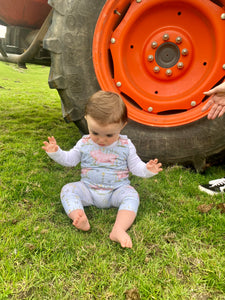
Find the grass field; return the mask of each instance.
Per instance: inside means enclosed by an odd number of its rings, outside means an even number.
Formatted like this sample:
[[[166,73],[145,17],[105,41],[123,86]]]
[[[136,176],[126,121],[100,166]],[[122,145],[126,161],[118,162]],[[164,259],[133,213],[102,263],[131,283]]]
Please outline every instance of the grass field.
[[[111,242],[108,237],[117,213],[116,209],[101,210],[91,206],[86,211],[92,229],[88,232],[80,232],[74,228],[62,208],[59,197],[62,186],[68,182],[80,180],[80,166],[71,169],[60,166],[50,160],[41,148],[43,142],[50,135],[54,135],[64,150],[70,149],[80,137],[78,129],[72,124],[66,124],[62,117],[59,97],[56,91],[48,88],[47,80],[49,68],[40,66],[28,65],[28,69],[24,70],[1,62],[0,67],[0,184],[0,229],[1,233],[0,256],[0,299],[123,299],[194,299],[198,300],[217,299],[225,299],[225,215],[216,208],[217,204],[225,202],[224,195],[210,196],[198,190],[198,184],[207,182],[211,179],[223,177],[225,166],[215,166],[207,169],[205,174],[198,174],[192,170],[177,166],[166,168],[157,177],[143,179],[131,176],[131,183],[140,194],[141,203],[136,220],[129,233],[133,241],[133,249],[122,249],[119,244]],[[207,213],[199,212],[198,205],[215,203],[215,206]]]

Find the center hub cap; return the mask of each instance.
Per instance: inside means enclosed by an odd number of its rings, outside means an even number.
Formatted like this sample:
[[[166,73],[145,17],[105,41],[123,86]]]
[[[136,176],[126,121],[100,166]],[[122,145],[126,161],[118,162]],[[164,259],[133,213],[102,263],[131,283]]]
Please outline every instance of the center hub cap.
[[[169,42],[165,43],[164,43],[159,46],[155,54],[156,63],[161,67],[164,68],[169,68],[174,66],[178,61],[180,57],[180,51],[178,46],[173,43]]]

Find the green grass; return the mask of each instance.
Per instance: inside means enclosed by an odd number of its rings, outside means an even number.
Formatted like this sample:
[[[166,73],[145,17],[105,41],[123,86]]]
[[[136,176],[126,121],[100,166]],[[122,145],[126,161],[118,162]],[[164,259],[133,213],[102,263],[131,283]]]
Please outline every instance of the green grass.
[[[225,202],[223,194],[212,197],[198,190],[198,184],[224,176],[224,165],[208,168],[204,175],[179,166],[167,168],[156,177],[144,180],[131,175],[131,182],[140,194],[141,203],[137,218],[129,232],[133,241],[133,249],[122,249],[119,244],[111,242],[108,237],[116,216],[116,209],[101,210],[91,206],[86,211],[92,228],[90,232],[80,232],[74,228],[62,208],[59,197],[62,186],[69,182],[79,180],[80,176],[79,166],[71,169],[60,166],[50,160],[41,148],[43,141],[50,135],[54,135],[63,149],[70,149],[80,137],[78,129],[72,124],[66,124],[62,117],[59,97],[56,91],[48,88],[47,80],[49,71],[47,67],[28,65],[28,70],[20,70],[15,66],[0,62],[0,69],[0,173],[0,203],[1,207],[0,218],[1,241],[0,248],[0,299],[150,299],[225,299],[225,216],[215,207],[207,213],[200,213],[197,208],[201,204],[217,203]]]

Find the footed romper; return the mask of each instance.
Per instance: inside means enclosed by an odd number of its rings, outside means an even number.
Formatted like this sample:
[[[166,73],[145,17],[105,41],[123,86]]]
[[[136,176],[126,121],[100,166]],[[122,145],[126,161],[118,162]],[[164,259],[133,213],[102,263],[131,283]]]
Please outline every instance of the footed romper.
[[[76,182],[67,184],[62,188],[61,193],[61,202],[68,216],[73,210],[82,209],[86,206],[95,206],[99,208],[104,208],[117,207],[121,210],[127,210],[134,211],[136,214],[138,209],[139,203],[139,196],[135,189],[129,185],[122,186],[114,190],[104,190],[89,188],[85,183],[81,182]]]

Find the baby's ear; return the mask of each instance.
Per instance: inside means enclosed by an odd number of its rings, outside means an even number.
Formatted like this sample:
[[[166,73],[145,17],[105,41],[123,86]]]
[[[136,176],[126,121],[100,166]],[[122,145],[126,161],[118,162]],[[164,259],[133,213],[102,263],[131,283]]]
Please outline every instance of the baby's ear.
[[[86,115],[84,117],[87,121]]]

